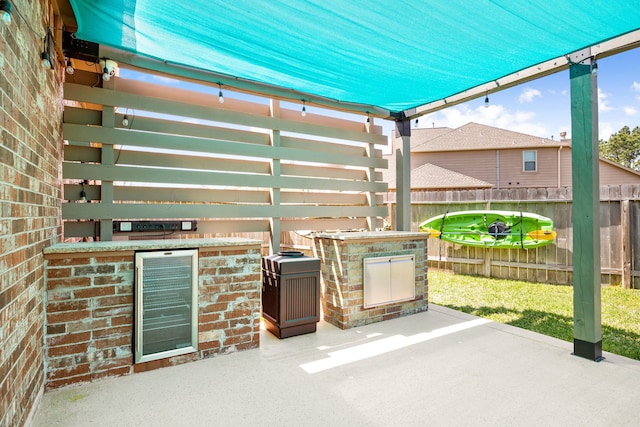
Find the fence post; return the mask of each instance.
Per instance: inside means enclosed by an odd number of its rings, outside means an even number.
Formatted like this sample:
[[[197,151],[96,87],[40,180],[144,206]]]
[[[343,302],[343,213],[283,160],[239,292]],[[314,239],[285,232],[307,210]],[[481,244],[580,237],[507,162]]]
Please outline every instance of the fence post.
[[[630,237],[630,207],[629,209],[630,201],[627,199],[621,201],[621,227],[620,231],[621,235],[622,251],[622,287],[625,289],[631,289],[631,260]]]
[[[484,262],[483,266],[484,268],[483,275],[486,277],[491,277],[491,257],[493,250],[494,249],[486,248],[484,251]]]
[[[493,255],[493,250],[489,248],[484,249],[484,253],[483,276],[486,277],[491,277],[491,259],[492,259],[491,255]],[[484,210],[491,210],[491,202],[492,198],[490,194],[489,200],[486,200],[484,204]],[[489,193],[491,192],[491,189],[488,189]]]

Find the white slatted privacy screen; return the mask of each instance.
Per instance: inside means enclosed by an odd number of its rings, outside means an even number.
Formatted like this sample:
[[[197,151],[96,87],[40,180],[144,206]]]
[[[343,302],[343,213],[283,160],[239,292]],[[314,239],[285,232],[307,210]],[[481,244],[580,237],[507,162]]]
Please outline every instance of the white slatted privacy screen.
[[[388,140],[377,125],[367,131],[364,116],[359,121],[309,113],[302,117],[300,110],[281,108],[279,101],[254,98],[248,101],[225,96],[225,103],[218,102],[218,95],[120,77],[106,83],[104,88],[68,82],[64,87],[64,193],[63,216],[66,237],[100,236],[102,240],[112,240],[112,220],[198,220],[198,233],[276,232],[295,230],[375,229],[388,214],[378,194],[388,191],[377,170],[388,167],[381,150]],[[127,125],[122,124],[125,114],[129,120]]]

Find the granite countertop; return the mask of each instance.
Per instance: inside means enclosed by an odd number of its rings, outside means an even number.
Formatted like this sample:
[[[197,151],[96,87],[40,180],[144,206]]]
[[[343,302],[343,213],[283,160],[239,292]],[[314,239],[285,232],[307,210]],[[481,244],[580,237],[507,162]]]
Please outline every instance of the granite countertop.
[[[367,231],[363,232],[347,232],[325,233],[320,233],[315,236],[319,238],[325,238],[337,240],[359,240],[394,239],[426,239],[430,236],[429,233],[405,231]]]
[[[137,241],[112,241],[90,242],[62,243],[52,245],[43,249],[43,254],[70,253],[95,252],[106,252],[140,250],[166,249],[189,248],[194,248],[240,246],[260,246],[263,241],[252,239],[229,237],[228,238],[188,239],[153,240]]]

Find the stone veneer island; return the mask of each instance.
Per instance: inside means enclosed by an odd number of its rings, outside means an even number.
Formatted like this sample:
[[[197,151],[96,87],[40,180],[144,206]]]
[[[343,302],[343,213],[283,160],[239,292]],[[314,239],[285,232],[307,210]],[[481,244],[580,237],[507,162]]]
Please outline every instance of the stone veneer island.
[[[317,234],[314,238],[314,256],[321,259],[322,303],[324,320],[343,329],[350,328],[425,311],[428,309],[427,246],[428,233],[404,232],[391,231],[389,232],[353,232]],[[414,261],[413,276],[415,283],[415,290],[413,298],[395,302],[389,302],[365,308],[364,259],[369,258],[380,258],[401,256],[411,254]],[[392,277],[389,282],[390,287],[407,287],[405,282],[400,283],[406,275],[402,277]]]

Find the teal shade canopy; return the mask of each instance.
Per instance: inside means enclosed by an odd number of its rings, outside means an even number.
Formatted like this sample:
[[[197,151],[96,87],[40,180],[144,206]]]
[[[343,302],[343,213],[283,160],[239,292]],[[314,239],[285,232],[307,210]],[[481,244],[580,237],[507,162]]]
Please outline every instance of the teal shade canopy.
[[[637,0],[408,0],[397,2],[329,0],[236,0],[232,1],[192,0],[180,2],[164,0],[70,0],[79,25],[76,37],[143,57],[276,87],[298,94],[306,94],[342,102],[375,107],[397,113],[448,97],[546,61],[569,54],[640,28],[640,5]]]

